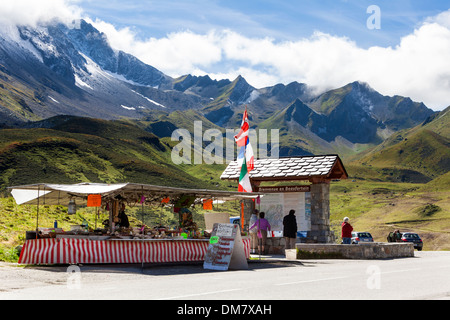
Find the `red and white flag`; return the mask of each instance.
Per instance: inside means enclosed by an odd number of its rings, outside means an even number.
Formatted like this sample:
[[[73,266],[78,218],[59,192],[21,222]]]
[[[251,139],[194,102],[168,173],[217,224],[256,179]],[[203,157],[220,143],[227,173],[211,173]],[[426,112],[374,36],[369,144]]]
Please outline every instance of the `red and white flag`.
[[[245,147],[247,143],[247,140],[249,136],[249,129],[248,114],[247,109],[246,109],[243,116],[243,121],[242,123],[240,132],[235,136],[235,140],[239,148],[240,147]]]
[[[248,173],[254,169],[254,154],[252,146],[249,139],[249,127],[250,129],[248,118],[248,112],[246,107],[246,109],[243,116],[243,120],[239,134],[234,137],[239,149],[240,146],[240,151],[237,160],[239,167],[242,167],[245,158],[247,167]]]

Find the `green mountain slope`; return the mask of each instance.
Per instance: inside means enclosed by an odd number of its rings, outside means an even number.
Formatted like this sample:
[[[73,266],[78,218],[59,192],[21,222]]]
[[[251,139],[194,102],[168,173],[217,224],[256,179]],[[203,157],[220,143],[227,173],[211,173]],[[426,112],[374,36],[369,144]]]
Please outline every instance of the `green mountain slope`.
[[[211,129],[218,129],[224,132],[224,128],[218,126],[208,120],[199,112],[196,110],[190,109],[183,111],[176,111],[168,113],[164,113],[154,114],[150,117],[139,120],[133,120],[133,122],[141,128],[156,135],[161,138],[171,137],[173,132],[178,129],[185,129],[194,134],[194,126],[195,122],[201,122],[203,131]]]
[[[364,154],[360,154],[359,158],[349,163],[349,171],[354,173],[355,176],[378,180],[389,181],[428,182],[434,179],[438,179],[450,171],[450,133],[449,129],[450,123],[450,108],[432,116],[422,124],[411,129],[400,131],[393,135],[381,144],[375,147]]]
[[[422,191],[440,191],[438,192],[446,191],[448,192],[450,188],[450,171],[445,174],[439,176],[433,180],[426,184],[419,189]]]
[[[1,122],[10,125],[21,123],[28,120],[35,121],[41,119],[35,115],[29,105],[40,105],[42,101],[39,101],[40,96],[38,91],[33,90],[28,86],[17,79],[10,75],[8,71],[4,66],[0,64],[0,114]]]
[[[203,185],[202,181],[188,174],[170,161],[170,148],[159,140],[156,136],[126,122],[120,121],[110,121],[82,118],[61,116],[33,124],[36,128],[22,129],[2,129],[0,136],[0,185],[3,190],[8,186],[42,182],[57,183],[100,182],[112,183],[119,182],[131,182],[184,187],[199,187]]]
[[[422,126],[425,130],[426,129],[430,130],[444,137],[449,138],[450,138],[450,106],[444,110],[434,115],[427,120]]]
[[[400,142],[384,149],[374,154],[370,154],[358,161],[362,165],[368,165],[379,169],[386,168],[405,170],[411,170],[416,172],[431,180],[443,174],[447,173],[450,169],[450,139],[446,138],[428,130],[421,130]]]

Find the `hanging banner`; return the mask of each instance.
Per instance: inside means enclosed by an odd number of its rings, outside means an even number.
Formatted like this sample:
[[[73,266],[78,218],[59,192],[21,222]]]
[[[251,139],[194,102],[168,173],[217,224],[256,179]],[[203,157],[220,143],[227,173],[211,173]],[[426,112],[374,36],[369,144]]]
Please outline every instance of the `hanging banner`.
[[[274,186],[258,187],[256,191],[258,192],[265,193],[306,193],[311,192],[311,187],[308,185],[300,186]]]
[[[161,202],[163,204],[168,204],[170,202],[170,198],[168,197],[164,198]]]
[[[208,199],[203,201],[203,209],[206,210],[210,211],[213,210],[213,201],[212,199]]]
[[[102,199],[101,195],[88,195],[87,207],[101,207]]]

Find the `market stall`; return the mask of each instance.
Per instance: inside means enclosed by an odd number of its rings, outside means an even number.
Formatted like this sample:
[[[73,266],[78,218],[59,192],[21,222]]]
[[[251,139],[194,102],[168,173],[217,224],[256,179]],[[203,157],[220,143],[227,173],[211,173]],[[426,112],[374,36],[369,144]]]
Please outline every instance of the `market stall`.
[[[203,261],[210,240],[207,240],[96,240],[73,238],[69,238],[51,239],[28,240],[25,244],[20,257],[19,264],[32,265],[86,264],[122,264],[155,263],[190,262]]]
[[[39,184],[9,188],[18,205],[25,204],[37,205],[36,231],[28,235],[20,256],[19,264],[47,265],[58,264],[161,263],[203,261],[210,241],[208,232],[199,230],[192,220],[190,208],[205,199],[240,200],[256,197],[260,194],[245,194],[234,192],[211,190],[196,190],[137,184],[118,184],[114,185],[85,183],[73,185]],[[102,228],[90,229],[85,225],[73,226],[67,231],[60,228],[39,228],[39,206],[68,204],[68,214],[73,214],[80,205],[101,208],[109,213],[109,218]],[[121,215],[126,204],[138,205],[142,207],[156,204],[171,207],[180,217],[179,226],[172,228],[161,226],[130,226]],[[244,250],[247,258],[250,258],[250,239],[244,238]]]

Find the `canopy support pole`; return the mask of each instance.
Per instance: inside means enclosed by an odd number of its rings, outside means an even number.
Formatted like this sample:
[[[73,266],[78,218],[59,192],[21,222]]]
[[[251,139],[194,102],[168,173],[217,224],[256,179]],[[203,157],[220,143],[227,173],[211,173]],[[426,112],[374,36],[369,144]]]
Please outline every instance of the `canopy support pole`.
[[[37,204],[37,208],[36,225],[36,240],[38,240],[39,232],[39,216],[40,200],[40,184],[38,187],[38,193]]]
[[[143,228],[145,224],[145,220],[144,205],[145,200],[144,192],[144,188],[142,185],[141,189],[142,188],[141,204],[142,214],[142,222]]]
[[[145,231],[145,218],[144,207],[145,199],[144,192],[144,188],[143,186],[141,187],[142,193],[141,199],[142,219],[142,226],[141,233],[142,231],[141,240],[141,270],[143,274],[144,272],[144,255]]]
[[[97,230],[97,222],[99,214],[99,210],[97,206],[96,208],[95,221],[95,230]]]

